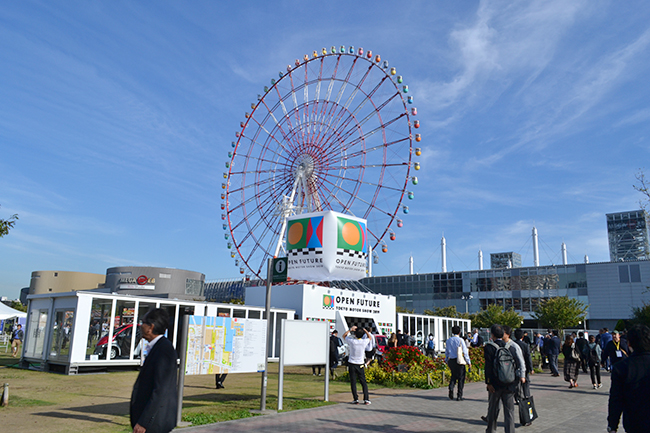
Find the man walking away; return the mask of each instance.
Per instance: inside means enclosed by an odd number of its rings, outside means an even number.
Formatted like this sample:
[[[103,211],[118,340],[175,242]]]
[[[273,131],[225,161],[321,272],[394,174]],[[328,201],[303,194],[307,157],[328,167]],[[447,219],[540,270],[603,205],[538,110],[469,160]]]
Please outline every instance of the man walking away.
[[[558,331],[553,330],[549,339],[545,340],[544,345],[549,362],[550,367],[552,376],[556,377],[560,377],[558,366],[558,358],[560,351],[561,343],[558,336]]]
[[[155,309],[148,312],[143,318],[141,328],[142,336],[147,342],[147,356],[133,388],[130,405],[130,418],[134,433],[167,433],[176,427],[177,406],[177,354],[171,342],[164,335],[169,323],[168,313],[162,309]]]
[[[463,339],[459,337],[460,331],[460,326],[453,326],[451,330],[452,336],[446,342],[446,353],[445,360],[451,372],[451,377],[449,387],[449,399],[454,400],[454,388],[456,383],[458,383],[457,401],[463,401],[463,392],[466,372],[465,368],[465,364],[470,365],[471,369],[471,363],[467,347]],[[460,356],[462,352],[462,358]]]
[[[607,431],[617,432],[621,413],[623,416],[623,427],[627,433],[645,433],[650,432],[650,418],[647,413],[650,406],[650,327],[643,325],[634,325],[627,334],[629,346],[633,351],[630,357],[615,364],[612,369],[610,394],[608,408],[608,422]]]
[[[578,332],[578,338],[575,343],[576,347],[581,355],[580,363],[583,373],[587,373],[588,357],[584,356],[585,348],[589,342],[585,337],[584,332]]]
[[[435,349],[435,342],[433,334],[429,333],[428,339],[426,343],[426,356],[430,357],[431,358],[436,358]]]
[[[530,350],[530,346],[525,342],[525,338],[524,333],[520,328],[515,331],[515,343],[521,348],[525,366],[525,377],[526,381],[522,385],[522,391],[525,397],[530,397],[529,384],[529,377],[533,370],[532,358]]]
[[[349,375],[351,384],[351,390],[353,397],[353,404],[359,404],[357,389],[357,378],[362,386],[364,400],[364,404],[368,405],[371,404],[369,399],[368,388],[365,376],[365,351],[371,349],[371,336],[366,329],[359,329],[354,325],[343,335],[343,339],[348,343],[350,352],[348,360]],[[353,333],[354,337],[350,334]]]
[[[608,328],[602,328],[600,335],[600,344],[602,352],[605,352],[606,347],[609,342],[612,341],[612,335],[609,333]],[[607,370],[605,371],[610,371],[611,366],[608,357],[603,356],[602,361],[602,366]]]
[[[502,326],[494,324],[490,330],[492,341],[487,343],[484,350],[485,362],[485,380],[489,394],[487,424],[486,433],[496,433],[497,422],[499,411],[499,403],[502,403],[504,408],[505,428],[506,433],[515,433],[514,412],[514,395],[518,384],[516,370],[520,368],[516,350],[514,344],[506,349],[506,344],[503,339],[504,333]],[[525,378],[520,378],[521,383],[525,382]]]

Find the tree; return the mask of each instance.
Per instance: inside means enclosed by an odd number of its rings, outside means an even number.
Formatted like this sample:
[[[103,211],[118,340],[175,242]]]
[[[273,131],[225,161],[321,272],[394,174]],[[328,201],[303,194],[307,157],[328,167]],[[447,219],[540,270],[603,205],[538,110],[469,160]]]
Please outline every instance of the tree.
[[[27,306],[22,304],[21,302],[13,300],[11,303],[10,307],[16,310],[22,311],[23,312],[27,312]]]
[[[424,314],[427,315],[443,317],[456,318],[468,319],[470,315],[466,313],[461,313],[457,311],[456,306],[449,306],[447,307],[435,307],[431,310],[428,309],[424,310]]]
[[[511,308],[506,310],[504,307],[497,305],[488,305],[486,309],[480,311],[473,316],[472,321],[472,325],[479,328],[489,328],[494,324],[509,326],[514,329],[519,328],[523,320],[523,316],[518,314]]]
[[[543,300],[537,310],[533,313],[533,317],[538,320],[541,326],[559,330],[561,336],[564,329],[576,327],[585,319],[588,306],[576,299],[564,296],[560,297],[550,298]]]
[[[8,220],[0,219],[0,237],[2,237],[8,234],[10,229],[14,227],[15,223],[19,218],[18,218],[17,214],[10,216]]]
[[[639,201],[642,208],[647,210],[648,203],[650,200],[650,183],[647,179],[646,181],[644,173],[641,169],[635,176],[635,177],[639,183],[637,185],[633,185],[634,189],[639,192],[646,196],[645,201]]]
[[[414,314],[414,309],[410,310],[400,306],[396,306],[396,312],[399,313],[403,313]]]
[[[644,303],[642,307],[633,307],[633,315],[632,320],[633,324],[642,324],[650,326],[650,304]]]

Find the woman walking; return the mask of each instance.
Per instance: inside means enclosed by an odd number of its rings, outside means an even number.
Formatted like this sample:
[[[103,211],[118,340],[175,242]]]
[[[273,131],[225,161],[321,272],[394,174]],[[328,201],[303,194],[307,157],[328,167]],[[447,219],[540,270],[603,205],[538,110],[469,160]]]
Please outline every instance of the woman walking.
[[[601,348],[596,342],[595,336],[591,335],[587,344],[584,349],[583,356],[586,360],[588,364],[590,372],[593,389],[602,388],[600,372],[601,354]]]
[[[398,341],[397,337],[395,333],[391,333],[391,335],[389,339],[388,340],[388,346],[389,348],[398,347]]]
[[[564,356],[564,380],[569,382],[569,388],[573,388],[578,386],[577,380],[580,363],[580,356],[573,339],[570,335],[565,338],[564,344],[562,347],[562,352]]]

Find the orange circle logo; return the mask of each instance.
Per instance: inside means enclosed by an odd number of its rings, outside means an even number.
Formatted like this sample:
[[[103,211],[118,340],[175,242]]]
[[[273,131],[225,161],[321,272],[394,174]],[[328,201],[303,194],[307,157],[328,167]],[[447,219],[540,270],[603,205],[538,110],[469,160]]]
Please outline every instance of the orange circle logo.
[[[342,234],[344,241],[350,245],[355,245],[359,243],[361,236],[359,230],[355,224],[348,222],[344,224],[342,230]]]
[[[288,234],[288,240],[289,244],[294,244],[298,243],[301,239],[302,238],[304,229],[301,223],[294,223],[290,228]]]

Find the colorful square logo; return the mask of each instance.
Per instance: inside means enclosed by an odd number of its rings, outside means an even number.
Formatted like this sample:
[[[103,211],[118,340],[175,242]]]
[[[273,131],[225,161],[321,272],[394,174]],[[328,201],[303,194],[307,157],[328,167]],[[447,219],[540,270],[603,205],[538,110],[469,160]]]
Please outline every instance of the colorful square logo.
[[[337,220],[337,234],[338,232],[337,248],[342,249],[361,252],[365,252],[367,244],[367,237],[366,224],[364,222],[338,217]]]
[[[308,248],[323,248],[323,216],[293,220],[288,222],[287,239],[287,250],[292,250]]]
[[[326,295],[324,295],[323,298],[323,307],[329,309],[333,309],[335,304],[335,300],[334,296]]]

